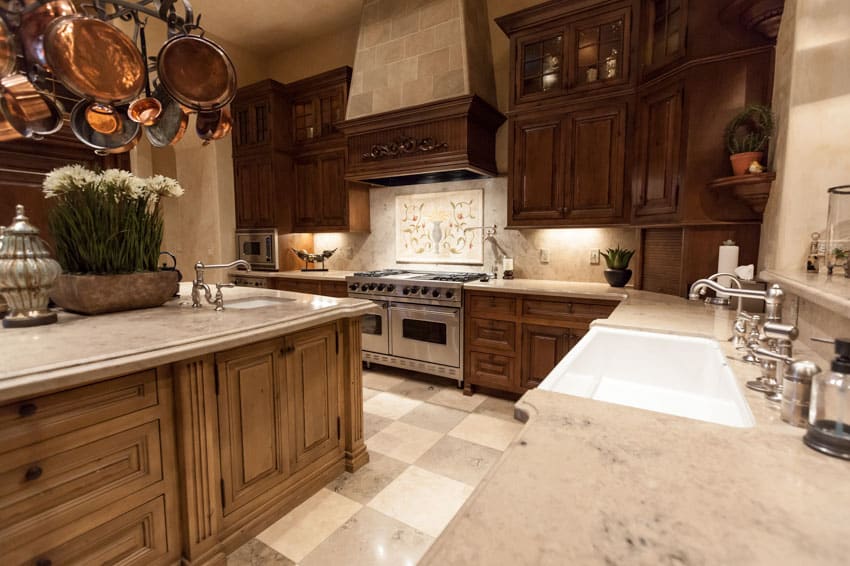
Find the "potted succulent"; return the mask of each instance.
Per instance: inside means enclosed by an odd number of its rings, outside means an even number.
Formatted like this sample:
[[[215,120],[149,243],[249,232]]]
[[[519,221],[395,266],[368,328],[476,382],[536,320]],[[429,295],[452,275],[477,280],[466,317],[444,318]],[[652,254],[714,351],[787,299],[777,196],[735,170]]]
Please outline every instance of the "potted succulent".
[[[620,248],[619,244],[616,249],[609,248],[601,254],[605,259],[607,266],[604,275],[609,284],[613,287],[624,287],[629,281],[632,275],[632,270],[628,269],[629,263],[635,252],[634,250]]]
[[[147,179],[138,178],[128,171],[111,169],[98,173],[79,165],[56,168],[48,174],[43,183],[44,197],[56,200],[48,216],[49,228],[55,242],[55,255],[63,271],[50,293],[51,299],[59,306],[67,310],[84,314],[96,314],[162,305],[175,293],[178,275],[176,271],[159,270],[158,264],[163,233],[163,222],[160,202],[162,197],[179,197],[184,191],[175,180],[158,175]]]
[[[726,127],[724,135],[732,166],[735,175],[746,175],[754,161],[759,164],[764,155],[764,150],[773,133],[774,127],[774,118],[770,108],[762,105],[750,105],[732,119]]]

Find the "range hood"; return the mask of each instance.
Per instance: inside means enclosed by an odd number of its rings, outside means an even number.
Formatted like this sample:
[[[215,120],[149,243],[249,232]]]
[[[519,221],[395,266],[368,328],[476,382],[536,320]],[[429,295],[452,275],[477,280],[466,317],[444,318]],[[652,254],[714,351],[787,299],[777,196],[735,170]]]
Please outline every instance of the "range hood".
[[[486,0],[431,0],[422,2],[366,2],[364,6],[345,121],[338,125],[346,135],[347,155],[346,178],[375,185],[391,186],[481,178],[496,175],[495,133],[506,118],[497,110]]]

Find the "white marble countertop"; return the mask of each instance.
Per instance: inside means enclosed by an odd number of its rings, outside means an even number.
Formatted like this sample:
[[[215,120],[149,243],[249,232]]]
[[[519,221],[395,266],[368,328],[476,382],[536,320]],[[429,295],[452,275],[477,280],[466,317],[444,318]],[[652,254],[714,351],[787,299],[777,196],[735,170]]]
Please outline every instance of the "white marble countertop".
[[[353,275],[353,271],[340,271],[336,270],[322,271],[311,271],[305,272],[298,270],[277,272],[273,271],[247,271],[231,270],[228,274],[232,276],[268,278],[293,279],[324,280],[337,281],[344,281],[347,276]]]
[[[822,307],[840,312],[850,312],[850,278],[845,277],[842,271],[831,276],[827,275],[825,271],[821,273],[811,273],[800,270],[766,270],[759,273],[759,278],[769,283],[779,283],[785,291],[802,297]]]
[[[509,293],[530,294],[546,296],[566,296],[582,298],[619,301],[626,298],[631,288],[615,288],[603,283],[574,282],[554,280],[522,279],[492,279],[487,282],[476,281],[464,284],[464,290]]]
[[[845,564],[850,553],[846,511],[850,506],[850,463],[815,452],[800,441],[805,431],[781,422],[776,406],[743,385],[759,373],[757,368],[737,360],[738,354],[728,341],[734,312],[674,297],[627,290],[628,298],[607,318],[594,324],[711,337],[721,342],[755,418],[756,426],[744,430],[541,390],[528,391],[516,406],[530,417],[524,429],[419,564],[431,566],[467,565],[660,564],[822,565]],[[823,362],[799,347],[796,355]]]
[[[181,283],[181,298],[173,299],[161,307],[87,317],[59,311],[59,323],[39,327],[15,329],[0,329],[0,402],[60,389],[232,347],[275,337],[337,319],[359,316],[375,308],[373,302],[355,299],[329,297],[263,289],[239,287],[224,290],[225,310],[217,313],[208,303],[198,310],[191,307],[191,283]],[[279,305],[250,309],[226,308],[238,299],[267,296],[294,299]]]

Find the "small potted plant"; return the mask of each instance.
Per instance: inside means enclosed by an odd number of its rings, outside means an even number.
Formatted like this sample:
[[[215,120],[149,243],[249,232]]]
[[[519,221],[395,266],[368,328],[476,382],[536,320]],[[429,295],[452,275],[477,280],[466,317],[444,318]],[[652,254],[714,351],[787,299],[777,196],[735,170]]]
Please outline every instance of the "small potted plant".
[[[605,259],[607,266],[604,275],[609,284],[613,287],[624,287],[629,281],[632,275],[632,270],[628,269],[629,263],[635,252],[634,250],[620,248],[619,246],[615,249],[610,248],[601,254]]]
[[[143,180],[126,171],[111,169],[98,173],[79,165],[71,165],[52,170],[43,181],[44,196],[56,201],[49,213],[48,225],[54,240],[56,257],[63,271],[49,295],[59,307],[82,314],[95,314],[163,305],[174,293],[178,282],[177,271],[159,270],[158,264],[163,234],[163,222],[160,202],[162,197],[179,197],[184,192],[176,180],[157,175]]]
[[[773,133],[774,127],[774,118],[770,108],[762,105],[750,105],[732,119],[726,127],[724,135],[732,166],[735,175],[746,175],[753,163],[759,164],[764,155],[764,150]]]

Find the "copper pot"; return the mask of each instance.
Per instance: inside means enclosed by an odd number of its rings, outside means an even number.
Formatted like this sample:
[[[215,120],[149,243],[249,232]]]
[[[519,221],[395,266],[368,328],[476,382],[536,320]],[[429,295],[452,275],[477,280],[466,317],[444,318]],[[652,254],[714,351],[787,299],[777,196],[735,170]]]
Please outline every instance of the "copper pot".
[[[91,103],[84,100],[76,104],[70,115],[70,123],[72,131],[80,141],[100,155],[111,153],[121,153],[127,151],[136,145],[141,134],[141,125],[126,118],[126,107],[116,108],[115,113],[120,122],[120,129],[112,134],[105,134],[94,130],[89,124],[86,118],[86,111]]]
[[[162,112],[156,123],[145,129],[145,134],[153,147],[164,147],[176,144],[181,140],[188,125],[189,117],[180,104],[166,93],[161,84],[152,95],[159,100],[163,108]]]
[[[232,119],[229,107],[221,108],[223,109],[207,112],[199,112],[196,118],[196,132],[199,138],[202,139],[205,145],[212,141],[220,139],[226,136],[232,130]]]
[[[150,96],[138,99],[129,105],[128,113],[128,117],[135,122],[139,123],[144,126],[151,126],[156,123],[162,112],[162,103],[154,97]]]
[[[86,108],[85,113],[86,121],[94,131],[104,134],[113,134],[121,129],[121,120],[113,106],[96,103],[89,104]]]
[[[17,50],[14,37],[10,32],[4,20],[0,17],[0,78],[4,78],[14,72],[16,65]]]
[[[182,34],[170,38],[160,49],[157,60],[157,68],[159,80],[170,96],[189,109],[196,111],[210,111],[222,108],[231,102],[235,95],[237,85],[235,69],[232,62],[223,49],[215,43],[201,36]]]
[[[130,38],[111,24],[94,18],[81,16],[67,16],[55,20],[47,27],[44,43],[46,60],[57,79],[76,95],[104,104],[124,103],[138,97],[144,86],[144,72],[145,64],[139,50]]]
[[[20,24],[18,31],[18,35],[21,41],[25,58],[29,64],[37,64],[50,71],[45,55],[44,42],[45,32],[50,24],[57,18],[75,14],[76,10],[71,0],[53,0],[42,4],[37,0],[24,0],[24,9],[21,15]]]
[[[19,134],[5,139],[16,139],[16,137],[30,137],[34,134],[51,130],[55,126],[56,117],[55,110],[47,98],[34,87],[27,77],[21,74],[14,74],[0,80],[2,88],[2,95],[0,95],[0,108],[7,123],[6,136],[12,135],[8,128]]]

